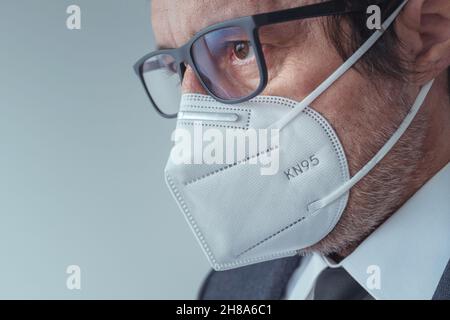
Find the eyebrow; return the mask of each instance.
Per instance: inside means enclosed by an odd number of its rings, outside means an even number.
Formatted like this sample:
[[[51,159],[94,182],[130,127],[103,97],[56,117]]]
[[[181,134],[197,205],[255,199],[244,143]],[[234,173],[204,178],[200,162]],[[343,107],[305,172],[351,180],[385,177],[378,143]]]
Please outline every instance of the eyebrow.
[[[159,50],[157,51],[162,50],[173,49],[173,48],[163,45],[157,45],[156,50]]]
[[[165,50],[176,49],[180,47],[174,47],[162,44],[156,44],[156,50]],[[196,34],[196,32],[190,32],[188,36],[188,39],[184,44],[188,43]]]

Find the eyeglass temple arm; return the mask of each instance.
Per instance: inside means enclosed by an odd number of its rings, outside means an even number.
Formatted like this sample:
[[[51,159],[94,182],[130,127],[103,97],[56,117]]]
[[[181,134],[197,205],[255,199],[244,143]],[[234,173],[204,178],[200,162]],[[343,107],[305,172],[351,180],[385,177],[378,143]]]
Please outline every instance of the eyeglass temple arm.
[[[379,5],[391,2],[391,0],[373,0],[370,4],[366,3],[362,3],[358,0],[350,5],[346,2],[341,0],[334,0],[336,1],[331,1],[289,9],[267,13],[259,14],[252,16],[256,25],[260,26],[269,24],[273,24],[300,19],[319,17],[343,14],[346,14],[365,11],[369,5]]]

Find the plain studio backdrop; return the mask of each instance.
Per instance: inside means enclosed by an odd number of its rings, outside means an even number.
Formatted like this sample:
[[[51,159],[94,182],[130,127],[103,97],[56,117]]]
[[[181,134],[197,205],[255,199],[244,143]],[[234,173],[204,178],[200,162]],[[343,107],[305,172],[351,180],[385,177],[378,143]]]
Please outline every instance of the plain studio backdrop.
[[[0,298],[57,298],[62,299],[97,298],[176,299],[195,298],[200,284],[209,269],[207,262],[165,185],[163,171],[171,145],[170,135],[175,125],[174,121],[161,119],[152,109],[131,67],[137,59],[154,49],[150,20],[150,4],[148,0],[79,0],[75,2],[60,0],[1,0],[0,6]],[[66,28],[67,7],[73,3],[81,7],[81,30],[70,30]],[[75,264],[81,268],[81,290],[68,290],[66,268]]]

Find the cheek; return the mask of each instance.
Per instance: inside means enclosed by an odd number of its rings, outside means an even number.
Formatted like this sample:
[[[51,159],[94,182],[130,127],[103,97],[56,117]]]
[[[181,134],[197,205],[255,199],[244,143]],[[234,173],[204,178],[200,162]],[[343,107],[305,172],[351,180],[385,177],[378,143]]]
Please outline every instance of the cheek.
[[[287,97],[297,101],[301,100],[309,94],[339,67],[342,62],[342,60],[333,47],[328,47],[328,43],[323,39],[319,41],[315,41],[308,39],[305,43],[291,47],[281,48],[269,48],[265,53],[268,70],[269,80],[268,85],[263,93],[265,95],[274,95]]]
[[[312,104],[312,108],[319,112],[325,117],[335,130],[344,148],[350,168],[351,175],[353,175],[365,164],[369,161],[382,146],[385,142],[385,138],[383,134],[386,130],[386,124],[396,123],[401,120],[395,114],[395,109],[398,105],[393,105],[385,98],[388,94],[386,88],[390,87],[386,79],[385,88],[381,88],[380,91],[375,89],[374,84],[365,77],[353,69],[351,69],[339,80],[323,94]]]
[[[317,100],[313,102],[311,107],[323,115],[329,122],[335,130],[343,145],[348,158],[352,175],[375,153],[379,145],[373,141],[374,135],[370,134],[378,131],[383,125],[387,110],[382,111],[384,104],[381,97],[373,87],[372,83],[361,74],[351,69],[320,96]],[[263,94],[287,97],[300,102],[335,71],[343,62],[342,58],[338,55],[334,48],[310,44],[308,50],[300,50],[294,47],[276,50],[278,56],[270,59],[272,65],[268,65],[270,81]]]
[[[384,142],[380,137],[380,132],[387,121],[392,121],[392,107],[386,100],[386,95],[375,90],[373,83],[352,68],[337,81],[314,102],[311,107],[323,115],[329,122],[335,130],[343,145],[349,162],[351,175],[361,168],[381,147]],[[287,97],[300,102],[327,78],[344,62],[335,49],[325,38],[315,34],[302,45],[279,48],[268,48],[266,53],[268,57],[266,61],[269,72],[269,82],[263,94]],[[388,86],[388,82],[383,82],[383,86]]]

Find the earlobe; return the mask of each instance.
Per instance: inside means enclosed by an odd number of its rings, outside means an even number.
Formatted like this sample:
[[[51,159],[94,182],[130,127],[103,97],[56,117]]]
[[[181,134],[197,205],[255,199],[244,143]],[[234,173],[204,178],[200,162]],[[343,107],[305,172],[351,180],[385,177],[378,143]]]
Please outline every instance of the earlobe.
[[[416,75],[414,80],[418,85],[422,85],[434,78],[447,69],[450,63],[450,0],[410,0],[399,17],[396,26],[396,32],[403,46],[403,52],[407,60],[411,61]]]
[[[402,44],[402,49],[406,49],[406,52],[402,52],[407,55],[406,59],[415,59],[422,49],[423,45],[420,28],[421,28],[421,20],[422,16],[421,14],[423,6],[425,0],[410,0],[406,5],[397,19],[396,25],[395,26],[397,35],[399,39]]]
[[[450,40],[448,40],[443,42],[435,44],[418,57],[416,62],[418,74],[417,82],[421,85],[430,80],[436,78],[450,66]]]

